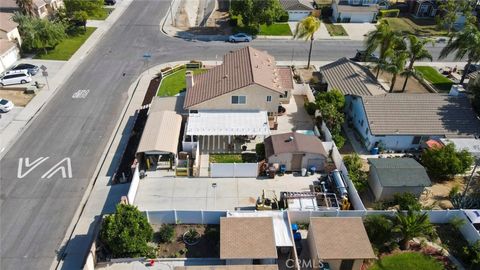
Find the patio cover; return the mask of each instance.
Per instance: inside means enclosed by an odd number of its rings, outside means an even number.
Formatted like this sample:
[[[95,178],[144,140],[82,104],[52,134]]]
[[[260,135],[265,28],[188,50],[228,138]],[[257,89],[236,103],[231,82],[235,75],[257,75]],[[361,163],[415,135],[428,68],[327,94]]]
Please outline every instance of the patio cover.
[[[219,136],[240,135],[262,135],[266,136],[270,134],[270,128],[269,130],[267,111],[202,111],[197,113],[190,113],[189,116],[187,128],[187,135],[198,135],[202,136],[215,135]]]
[[[140,142],[137,153],[143,152],[146,153],[177,153],[177,149],[181,127],[182,120],[181,116],[172,111],[159,111],[157,112],[153,112],[149,114]]]

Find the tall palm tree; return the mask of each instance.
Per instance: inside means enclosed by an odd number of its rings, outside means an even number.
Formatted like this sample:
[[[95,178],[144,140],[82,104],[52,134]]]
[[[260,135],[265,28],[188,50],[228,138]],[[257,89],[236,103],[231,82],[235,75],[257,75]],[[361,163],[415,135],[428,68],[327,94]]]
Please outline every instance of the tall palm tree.
[[[407,51],[409,55],[409,65],[407,69],[406,69],[404,73],[406,77],[402,88],[402,92],[404,92],[409,78],[414,72],[414,68],[413,68],[415,61],[420,60],[428,59],[431,61],[433,60],[432,56],[428,50],[425,47],[426,44],[430,43],[433,45],[436,43],[431,39],[425,38],[423,39],[411,34],[407,36],[408,42]]]
[[[438,59],[442,59],[455,52],[454,58],[457,60],[467,57],[467,64],[464,71],[461,79],[460,84],[463,84],[468,71],[471,64],[480,61],[480,31],[474,24],[467,23],[462,31],[455,33],[449,40],[446,46],[442,50]]]
[[[381,66],[379,69],[381,69],[391,74],[392,76],[389,92],[390,93],[392,93],[397,79],[398,75],[401,74],[403,75],[405,70],[405,66],[408,59],[408,54],[405,50],[400,51],[396,51],[392,50],[392,53],[387,59]]]
[[[34,7],[33,0],[15,0],[16,2],[16,3],[20,9],[21,13],[25,15],[32,16],[34,15]]]
[[[428,236],[433,234],[434,230],[427,213],[421,213],[408,210],[407,214],[405,214],[400,212],[396,214],[395,219],[395,225],[393,232],[399,233],[400,237],[400,248],[404,250],[409,249],[409,243],[413,238],[421,236]]]
[[[310,15],[299,22],[296,27],[294,38],[298,39],[299,38],[307,40],[307,41],[310,40],[310,45],[308,59],[307,70],[310,66],[310,63],[313,43],[314,39],[314,33],[319,29],[321,24],[320,20],[312,15]]]
[[[380,66],[385,63],[387,56],[387,51],[392,48],[393,44],[399,39],[401,38],[401,33],[397,31],[393,31],[387,21],[382,20],[378,26],[376,30],[369,32],[365,41],[366,52],[367,56],[379,49],[379,65],[377,68],[376,78],[378,78],[380,71]]]

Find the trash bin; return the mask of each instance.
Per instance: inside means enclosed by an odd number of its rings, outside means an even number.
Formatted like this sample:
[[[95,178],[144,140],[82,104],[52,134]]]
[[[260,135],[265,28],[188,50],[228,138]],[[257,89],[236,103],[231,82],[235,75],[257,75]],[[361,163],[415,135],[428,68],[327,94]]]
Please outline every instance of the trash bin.
[[[302,176],[306,176],[307,174],[307,169],[306,168],[302,168],[301,170],[301,174]]]
[[[313,175],[314,175],[316,171],[316,167],[315,166],[311,166],[309,169],[310,174]]]
[[[371,150],[371,154],[374,155],[380,154],[379,153],[379,148],[377,147],[373,147]]]

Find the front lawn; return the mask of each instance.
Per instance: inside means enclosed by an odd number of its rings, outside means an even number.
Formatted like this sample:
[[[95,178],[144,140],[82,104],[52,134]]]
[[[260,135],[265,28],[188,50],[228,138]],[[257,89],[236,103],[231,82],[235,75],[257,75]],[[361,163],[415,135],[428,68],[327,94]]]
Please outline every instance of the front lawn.
[[[69,60],[72,55],[76,52],[96,29],[95,27],[87,27],[86,31],[76,35],[68,37],[58,44],[54,49],[48,50],[48,53],[41,52],[35,56],[36,59],[53,60]]]
[[[369,270],[405,270],[409,269],[422,270],[443,270],[445,269],[440,262],[439,262],[432,257],[421,254],[423,253],[409,252],[405,252],[387,256],[384,257],[375,263]]]
[[[89,16],[88,20],[104,20],[109,16],[112,11],[113,13],[114,8],[103,7],[104,11],[104,12],[98,16]]]
[[[427,66],[419,66],[415,67],[415,69],[424,79],[428,81],[436,88],[441,92],[449,92],[451,87],[453,84],[453,82],[438,72],[435,68]]]
[[[324,23],[330,36],[348,36],[347,32],[346,31],[342,25],[336,25],[330,22],[326,22]]]
[[[385,18],[393,30],[417,35],[428,36],[443,36],[447,35],[447,32],[443,30],[439,30],[437,26],[432,19],[417,19],[415,20],[411,18],[407,17],[400,17],[398,18]]]
[[[187,70],[186,68],[182,68],[174,73],[169,75],[162,79],[159,89],[157,93],[157,96],[174,96],[179,93],[185,90],[186,87],[185,74]],[[193,69],[193,74],[197,74],[205,72],[205,69]]]
[[[241,154],[210,154],[209,157],[209,162],[212,163],[243,163],[242,157]]]
[[[291,36],[292,34],[291,30],[288,24],[289,23],[275,23],[271,25],[262,25],[260,26],[259,35],[278,36]]]

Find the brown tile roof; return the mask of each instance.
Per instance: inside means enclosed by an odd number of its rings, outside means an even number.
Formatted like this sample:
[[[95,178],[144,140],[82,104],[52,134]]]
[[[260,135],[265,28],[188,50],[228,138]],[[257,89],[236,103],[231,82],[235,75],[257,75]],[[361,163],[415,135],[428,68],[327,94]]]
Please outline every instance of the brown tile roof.
[[[280,0],[280,3],[284,9],[288,11],[299,10],[306,10],[306,11],[314,9],[312,4],[313,2],[312,1],[300,0]]]
[[[272,259],[277,258],[277,254],[274,234],[273,221],[271,217],[222,217],[220,221],[220,259]]]
[[[376,258],[362,221],[362,218],[358,217],[321,217],[310,219],[309,231],[307,237],[314,237],[314,245],[316,246],[317,254],[315,254],[317,258],[322,260],[345,259],[371,259]]]
[[[383,88],[376,80],[368,69],[344,57],[336,61],[321,67],[320,71],[325,81],[329,84],[329,88],[334,88],[339,90],[345,95],[350,95],[369,96],[387,93]]]
[[[350,5],[347,3],[343,4],[338,4],[338,12],[375,12],[379,10],[379,6],[375,4],[376,5],[364,5],[366,6],[360,5]]]
[[[480,135],[480,121],[473,110],[467,97],[457,97],[440,94],[398,94],[388,94],[377,96],[362,97],[365,110],[370,130],[373,135],[440,135],[448,137],[471,137],[475,135]]]
[[[6,39],[0,39],[0,55],[1,55],[13,48],[17,46],[14,42],[9,41]]]
[[[16,28],[17,28],[18,24],[12,20],[13,13],[4,12],[0,12],[0,30],[8,33]]]
[[[177,266],[173,269],[178,270],[278,270],[278,265],[202,265],[204,266],[198,265],[200,266]]]
[[[273,155],[283,153],[309,153],[325,155],[323,156],[327,157],[328,155],[320,139],[315,136],[302,134],[294,132],[272,135],[268,137],[264,140],[266,157]],[[293,137],[293,140],[290,140],[290,137]]]
[[[288,89],[293,90],[294,88],[293,80],[292,71],[290,67],[277,67],[277,69],[280,81],[281,87],[286,90]]]
[[[184,107],[187,108],[211,99],[253,84],[257,84],[276,92],[283,93],[283,89],[280,80],[274,57],[265,52],[247,46],[247,47],[226,54],[223,59],[223,63],[203,73],[194,75],[194,87],[187,89]]]

